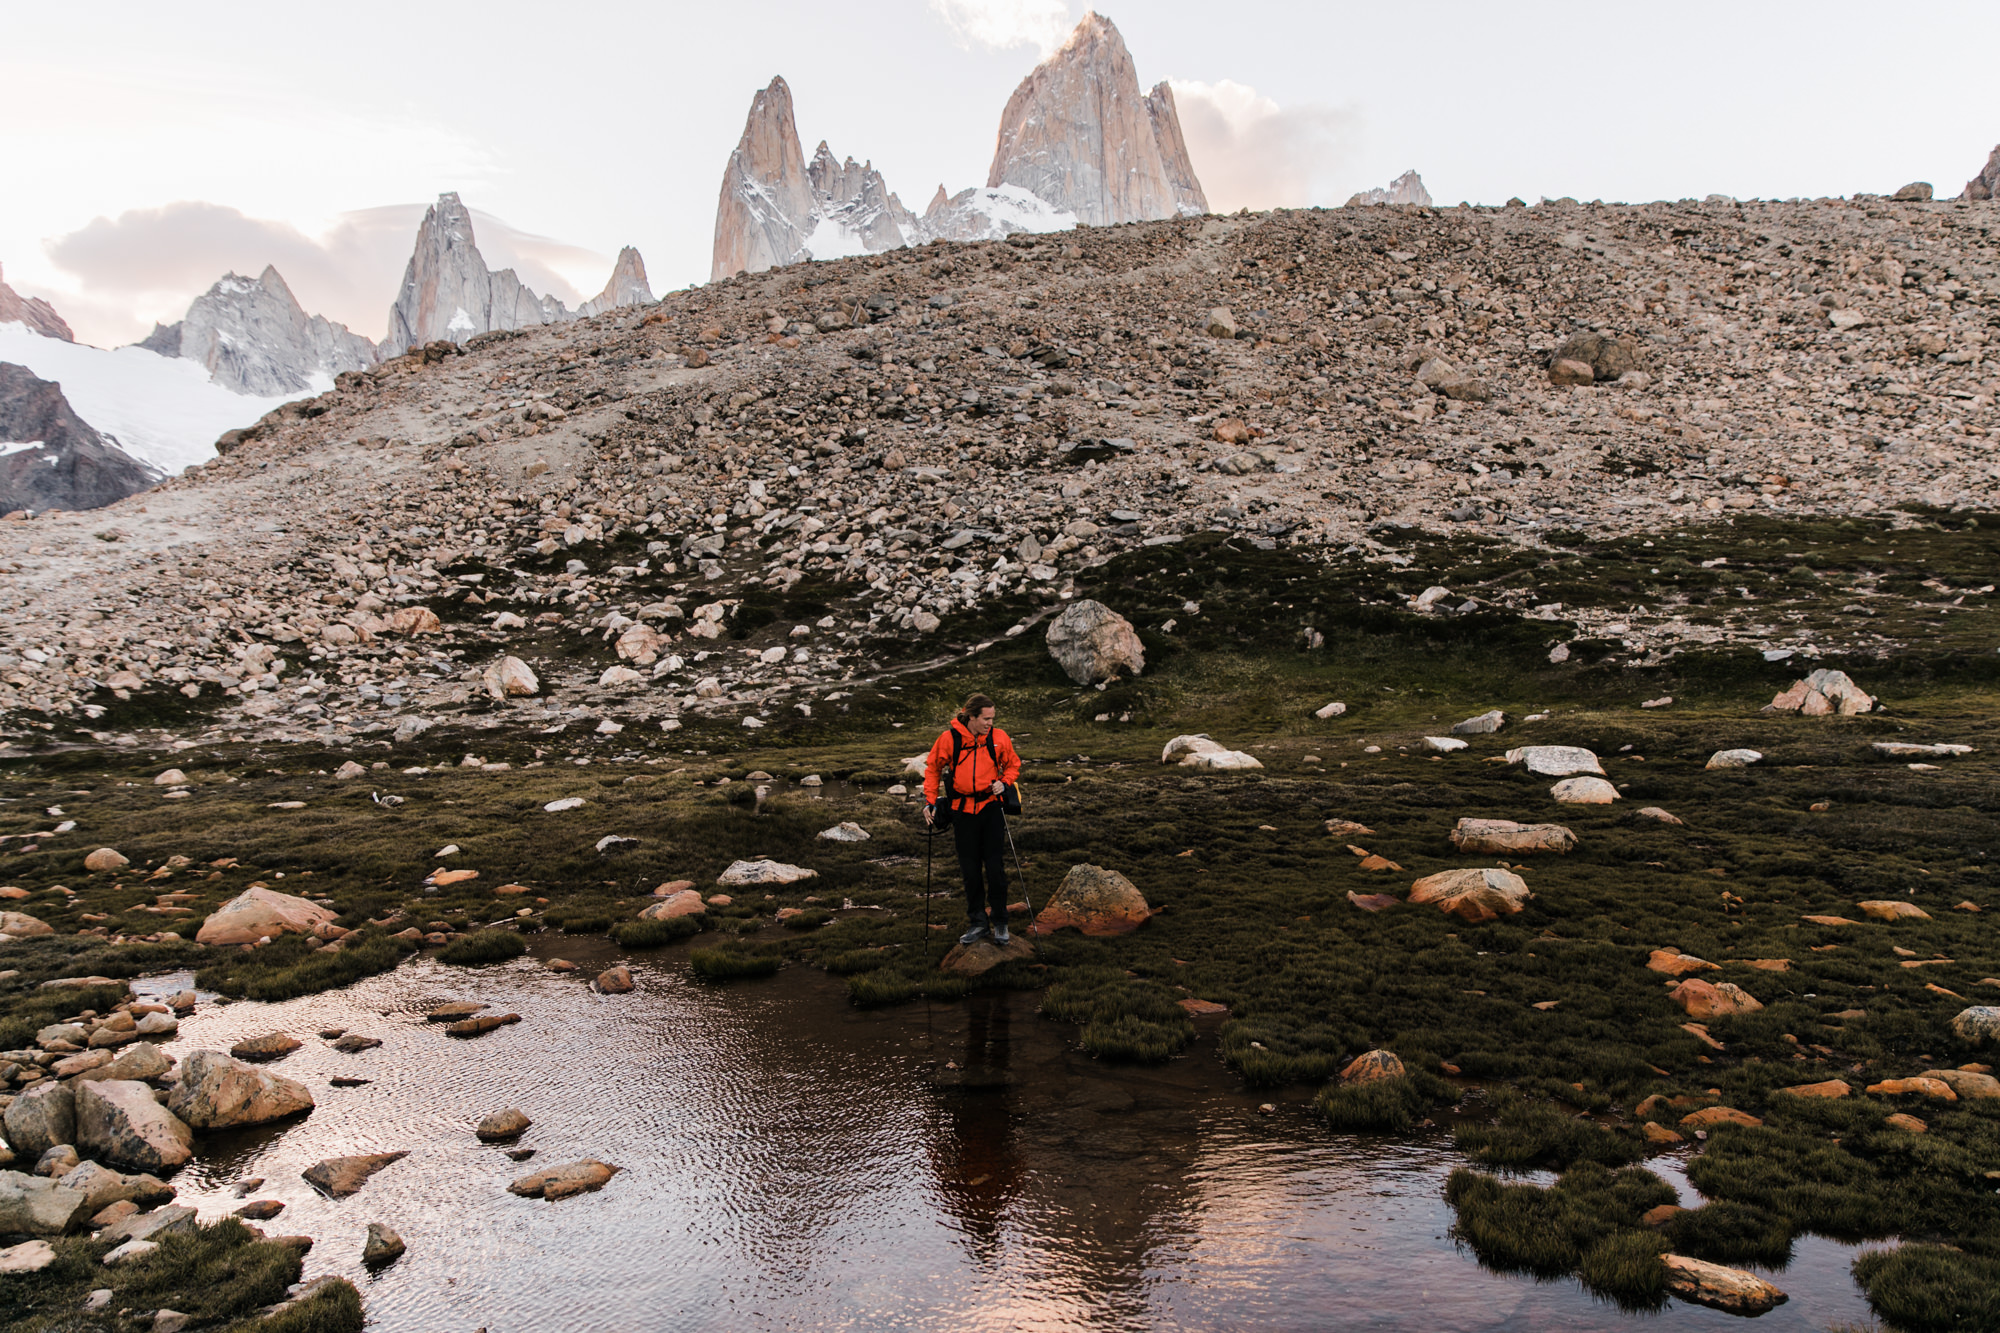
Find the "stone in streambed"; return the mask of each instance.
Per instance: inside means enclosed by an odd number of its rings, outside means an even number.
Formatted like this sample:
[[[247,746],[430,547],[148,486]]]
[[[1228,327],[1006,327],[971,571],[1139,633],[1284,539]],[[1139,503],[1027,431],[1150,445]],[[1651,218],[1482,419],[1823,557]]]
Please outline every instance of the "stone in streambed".
[[[260,1061],[278,1059],[300,1048],[304,1043],[283,1032],[274,1032],[263,1036],[239,1041],[230,1048],[229,1054],[236,1059]]]
[[[1087,863],[1072,867],[1028,930],[1040,935],[1053,934],[1056,930],[1073,927],[1090,936],[1109,936],[1130,933],[1154,914],[1137,888],[1124,875]]]
[[[304,1180],[336,1199],[357,1193],[373,1174],[408,1155],[408,1151],[327,1158],[303,1172]]]
[[[275,938],[286,932],[312,935],[315,927],[333,922],[337,913],[305,899],[263,888],[250,888],[224,904],[206,919],[196,934],[197,943],[213,945],[255,944],[261,938]]]
[[[560,1166],[543,1169],[517,1179],[508,1186],[509,1192],[526,1197],[538,1197],[553,1200],[600,1188],[607,1183],[620,1168],[590,1158]]]
[[[149,1085],[135,1081],[109,1080],[81,1084],[76,1091],[77,1147],[107,1162],[153,1171],[171,1171],[186,1163],[192,1155],[192,1130],[185,1122],[156,1100]]]
[[[337,1051],[351,1054],[379,1047],[383,1044],[382,1040],[355,1033],[347,1033],[332,1043],[332,1048]]]
[[[75,1113],[74,1090],[70,1084],[45,1082],[18,1095],[0,1116],[9,1143],[19,1155],[37,1157],[56,1145],[73,1143],[75,1138]]]
[[[57,1181],[20,1172],[0,1170],[0,1233],[34,1236],[53,1236],[65,1234],[90,1216],[85,1192],[61,1186]]]
[[[1012,936],[1008,944],[1001,946],[984,937],[971,945],[956,944],[940,963],[940,970],[946,973],[969,978],[979,976],[1006,962],[1027,960],[1034,956],[1034,947],[1024,935]]]
[[[1342,1070],[1339,1077],[1343,1084],[1364,1083],[1404,1077],[1407,1071],[1402,1061],[1394,1053],[1384,1050],[1372,1050],[1357,1057]]]
[[[489,1007],[485,1004],[470,1002],[449,1002],[437,1006],[427,1011],[425,1015],[426,1022],[455,1022],[473,1015]]]
[[[594,984],[598,992],[606,994],[619,994],[632,992],[635,985],[630,969],[622,964],[600,973]]]
[[[122,1174],[94,1162],[81,1162],[56,1180],[60,1186],[81,1191],[86,1197],[86,1209],[95,1214],[114,1204],[128,1202],[136,1207],[156,1205],[170,1201],[176,1190],[150,1174]]]
[[[365,1265],[386,1265],[402,1255],[407,1247],[398,1233],[382,1223],[370,1222],[368,1226],[362,1256]]]
[[[1664,1254],[1661,1260],[1668,1270],[1668,1289],[1683,1300],[1740,1315],[1761,1314],[1788,1300],[1786,1293],[1753,1273],[1674,1254]]]
[[[265,1123],[312,1110],[316,1104],[309,1090],[302,1083],[238,1061],[218,1051],[200,1050],[190,1052],[182,1063],[181,1076],[169,1097],[168,1107],[195,1129],[210,1131]]]
[[[697,890],[688,888],[652,903],[639,913],[640,920],[659,920],[700,914],[708,910],[708,905]]]
[[[516,1138],[532,1125],[532,1120],[524,1113],[517,1109],[510,1108],[485,1115],[478,1123],[475,1130],[476,1135],[481,1141],[493,1142]]]
[[[498,1028],[520,1022],[522,1017],[517,1013],[510,1012],[505,1014],[479,1015],[450,1024],[445,1030],[448,1036],[464,1038],[480,1035]]]

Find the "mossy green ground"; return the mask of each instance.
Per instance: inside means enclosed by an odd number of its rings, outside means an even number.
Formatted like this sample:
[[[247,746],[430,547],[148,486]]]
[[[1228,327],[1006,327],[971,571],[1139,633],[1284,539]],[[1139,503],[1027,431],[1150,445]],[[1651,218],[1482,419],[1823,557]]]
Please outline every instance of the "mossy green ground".
[[[49,828],[57,805],[79,828],[0,859],[0,874],[59,935],[4,947],[0,1002],[46,1022],[35,981],[198,966],[204,983],[237,995],[278,998],[393,966],[411,946],[387,937],[400,929],[617,931],[628,948],[697,949],[701,975],[740,986],[784,959],[845,975],[859,1005],[962,995],[967,983],[935,970],[961,920],[948,842],[927,846],[914,799],[885,794],[962,695],[985,689],[1028,762],[1016,839],[1038,907],[1072,864],[1089,861],[1127,874],[1162,914],[1124,938],[1055,937],[981,984],[1049,989],[1045,1009],[1104,1059],[1167,1060],[1187,1044],[1182,997],[1227,1004],[1223,1054],[1252,1086],[1324,1082],[1362,1050],[1395,1049],[1413,1071],[1404,1087],[1321,1098],[1340,1129],[1397,1131],[1457,1100],[1466,1149],[1492,1167],[1610,1170],[1644,1155],[1632,1109],[1650,1095],[1729,1105],[1765,1118],[1764,1128],[1718,1131],[1689,1174],[1711,1199],[1741,1210],[1683,1223],[1667,1239],[1716,1255],[1766,1256],[1800,1230],[1949,1243],[1943,1267],[2000,1261],[2000,1104],[1933,1105],[1862,1095],[1865,1083],[1982,1059],[1948,1028],[1959,1008],[2000,999],[1995,849],[2000,849],[2000,621],[1976,594],[1940,611],[1922,577],[1958,588],[1991,580],[2000,526],[1946,518],[1920,529],[1768,522],[1535,553],[1471,539],[1408,542],[1409,565],[1313,560],[1234,542],[1193,542],[1123,556],[1078,585],[1139,624],[1148,671],[1102,691],[1069,684],[1032,633],[1000,638],[1015,609],[945,625],[945,640],[993,642],[953,665],[865,685],[753,737],[725,718],[637,742],[508,727],[505,709],[398,747],[200,747],[169,756],[59,750],[10,764],[0,782],[0,834]],[[1562,666],[1547,659],[1569,626],[1493,613],[1418,618],[1400,602],[1435,580],[1467,596],[1513,586],[1573,608],[1676,596],[1784,624],[1826,622],[1823,657],[1770,664],[1749,647],[1683,653],[1647,667],[1615,644],[1578,645]],[[1366,913],[1347,894],[1404,894],[1416,876],[1496,860],[1456,854],[1445,835],[1462,815],[1563,822],[1578,833],[1577,851],[1520,865],[1535,896],[1522,914],[1478,927],[1408,904]],[[331,955],[290,939],[258,952],[110,942],[73,932],[192,934],[205,912],[251,883],[331,899],[359,941]],[[692,941],[633,924],[654,885],[684,877],[709,891],[730,861],[765,856],[815,867],[819,878],[710,909]],[[1662,946],[1702,956],[1766,1005],[1760,1014],[1708,1022],[1719,1051],[1694,1036],[1645,957]],[[1614,807],[1563,806],[1501,753],[1523,743],[1584,744],[1599,753],[1622,798]],[[1552,1221],[1529,1268],[1571,1270],[1630,1304],[1649,1304],[1650,1232],[1602,1250],[1563,1246]],[[1885,708],[1856,718],[1763,717],[1757,709],[1815,664],[1846,668]],[[1262,772],[1210,776],[1159,765],[1162,744],[1198,731],[1258,756]],[[1447,758],[1428,755],[1421,738],[1496,706],[1515,720]],[[1869,749],[1880,739],[1967,742],[1979,751],[1920,772]],[[1901,1291],[1951,1286],[1910,1261],[1864,1272],[1886,1315]],[[1848,1102],[1799,1104],[1774,1090],[1839,1076],[1857,1088]],[[1874,923],[1855,904],[1885,897],[1919,904],[1931,920]],[[1749,746],[1767,757],[1749,770],[1705,771],[1713,751]],[[134,861],[124,872],[87,875],[83,854],[108,843]],[[189,774],[193,796],[169,802],[150,779],[170,762]],[[1874,591],[1864,633],[1837,607],[1863,577]],[[427,893],[423,878],[440,864],[478,869],[478,878]],[[1401,872],[1362,872],[1350,842],[1400,864]],[[873,837],[850,845],[815,837],[845,819]],[[180,918],[142,910],[172,890],[191,893]],[[1883,1127],[1895,1109],[1927,1119],[1925,1136]],[[328,776],[346,758],[385,766],[345,782]],[[598,853],[607,833],[639,839],[630,851]],[[1348,713],[1320,722],[1312,710],[1338,698]],[[1373,830],[1330,838],[1330,817]],[[542,805],[573,795],[586,805],[552,815]],[[777,778],[760,806],[749,773]],[[508,770],[458,768],[469,752]],[[151,880],[173,854],[194,864]],[[1679,827],[1636,815],[1663,806]]]

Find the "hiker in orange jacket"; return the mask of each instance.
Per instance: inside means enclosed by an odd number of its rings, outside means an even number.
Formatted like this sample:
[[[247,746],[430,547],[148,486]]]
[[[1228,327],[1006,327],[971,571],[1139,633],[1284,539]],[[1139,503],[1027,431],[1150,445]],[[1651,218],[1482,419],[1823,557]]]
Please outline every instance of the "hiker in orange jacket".
[[[973,694],[929,750],[925,771],[926,823],[938,821],[940,800],[952,829],[965,886],[969,927],[959,942],[970,945],[991,929],[995,943],[1008,944],[1007,887],[1004,865],[1005,837],[1003,794],[1019,777],[1020,761],[1009,737],[995,726],[996,705],[988,696]]]

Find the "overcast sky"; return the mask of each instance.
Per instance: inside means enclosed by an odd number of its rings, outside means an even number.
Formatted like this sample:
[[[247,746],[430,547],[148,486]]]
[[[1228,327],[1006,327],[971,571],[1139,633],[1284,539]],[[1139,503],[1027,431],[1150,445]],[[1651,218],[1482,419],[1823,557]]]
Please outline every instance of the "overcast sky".
[[[1085,9],[1064,0],[736,0],[732,3],[489,0],[474,8],[352,0],[335,7],[259,3],[0,0],[1,264],[12,286],[51,299],[88,342],[123,343],[173,318],[226,267],[252,274],[275,262],[304,304],[379,339],[423,204],[453,189],[473,208],[481,250],[571,303],[600,289],[621,244],[641,248],[656,294],[706,279],[720,175],[754,91],[781,73],[793,88],[803,142],[874,162],[907,205],[921,210],[935,188],[984,184],[1001,109],[1014,86]],[[2000,140],[2000,3],[1862,4],[1847,0],[1681,0],[1676,5],[1438,2],[1104,0],[1146,83],[1174,81],[1196,169],[1214,207],[1331,204],[1415,166],[1439,203],[1563,196],[1635,201],[1710,194],[1769,197],[1885,191],[1921,178],[1954,195]]]

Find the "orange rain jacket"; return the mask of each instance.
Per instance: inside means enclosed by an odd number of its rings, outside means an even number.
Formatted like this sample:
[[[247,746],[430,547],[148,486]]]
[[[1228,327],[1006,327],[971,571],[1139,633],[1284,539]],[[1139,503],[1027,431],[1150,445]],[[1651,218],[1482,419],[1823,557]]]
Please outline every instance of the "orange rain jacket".
[[[954,732],[958,736],[959,760],[950,782],[954,798],[951,809],[973,815],[1000,798],[989,791],[995,779],[1011,785],[1019,779],[1020,761],[1008,735],[997,726],[990,731],[991,749],[986,739],[976,739],[968,726],[955,719],[933,744],[927,756],[924,785],[925,798],[934,805],[941,795],[941,775],[951,766]]]

